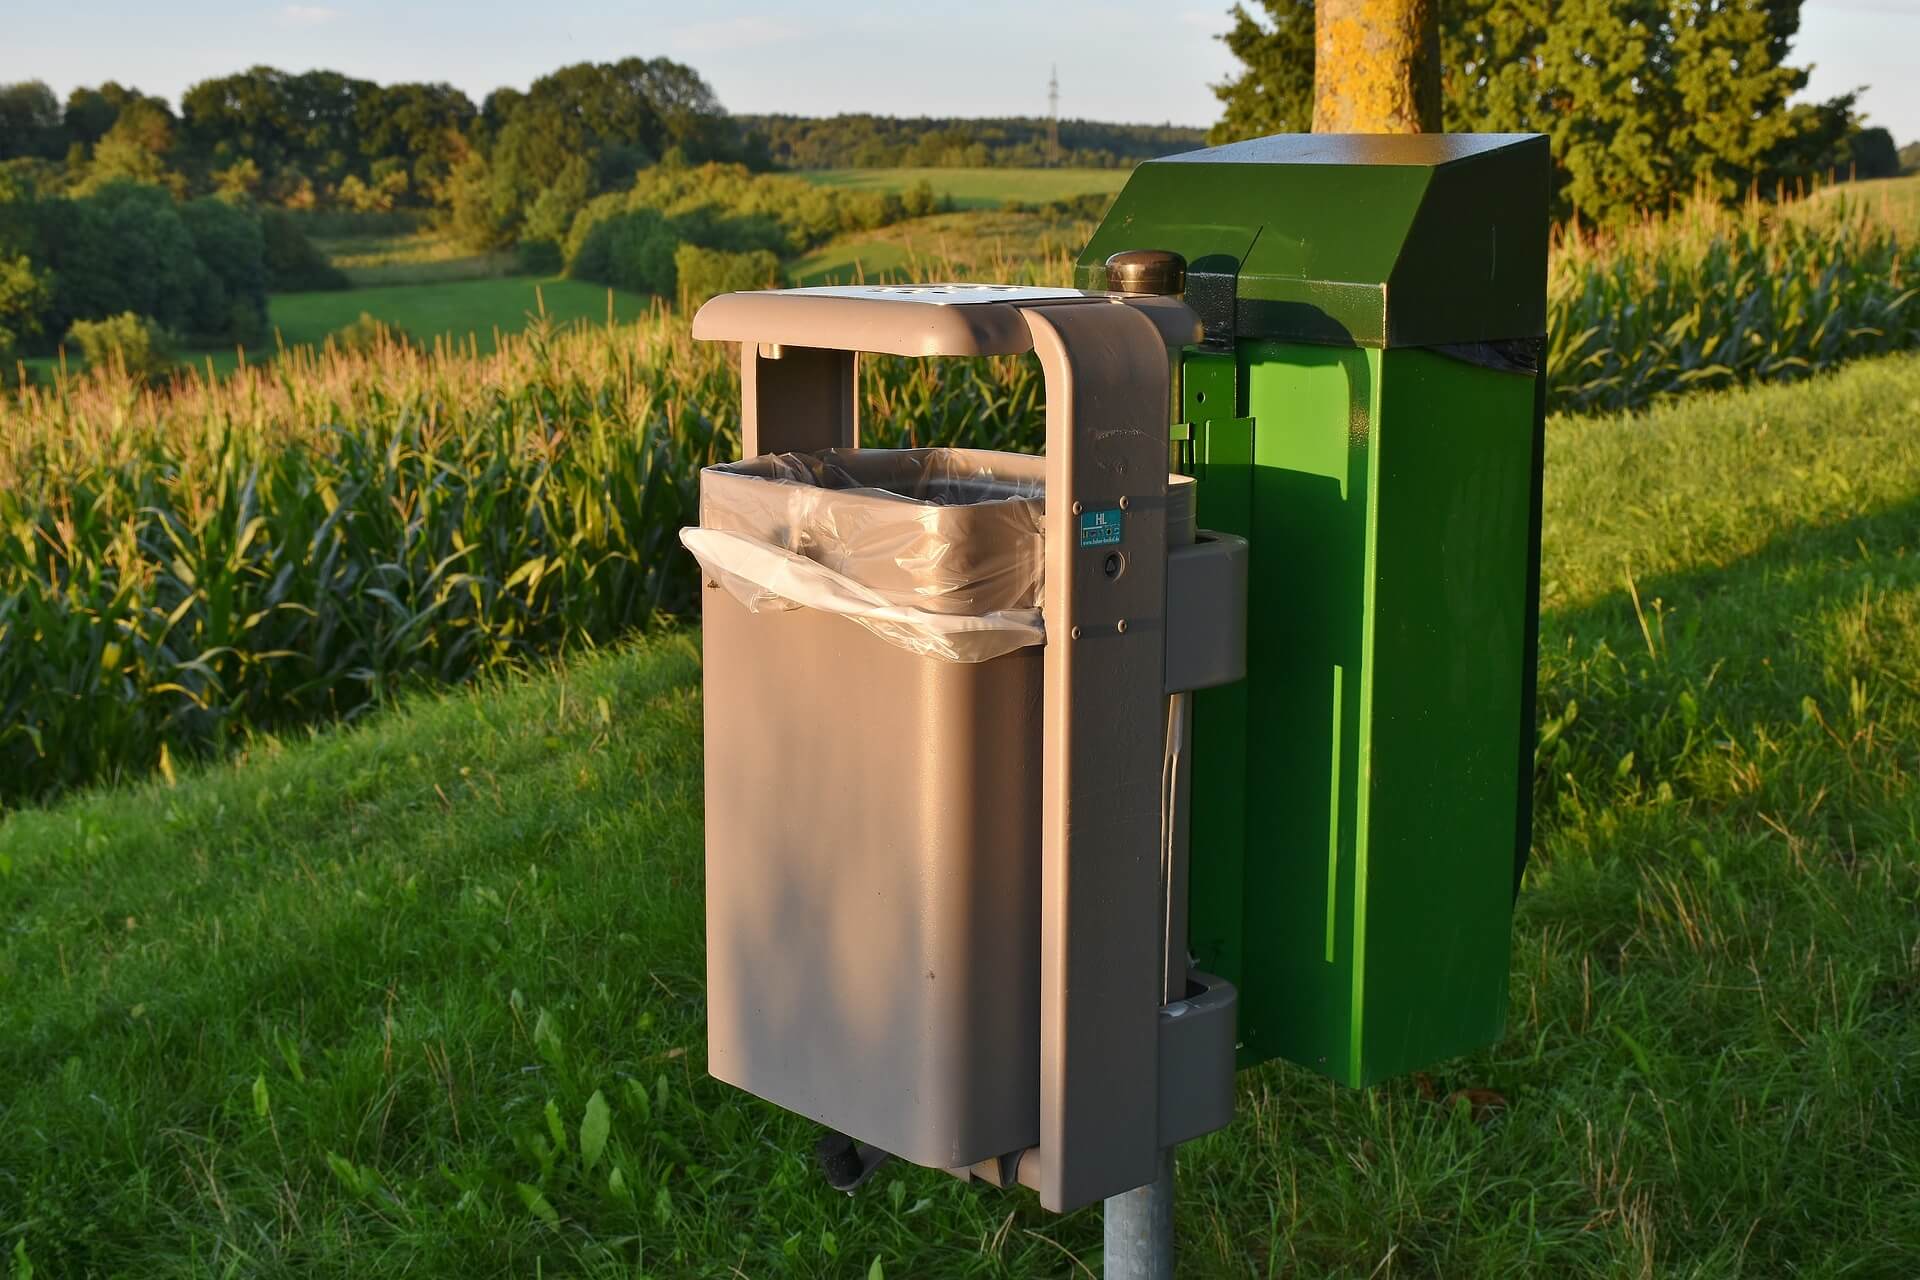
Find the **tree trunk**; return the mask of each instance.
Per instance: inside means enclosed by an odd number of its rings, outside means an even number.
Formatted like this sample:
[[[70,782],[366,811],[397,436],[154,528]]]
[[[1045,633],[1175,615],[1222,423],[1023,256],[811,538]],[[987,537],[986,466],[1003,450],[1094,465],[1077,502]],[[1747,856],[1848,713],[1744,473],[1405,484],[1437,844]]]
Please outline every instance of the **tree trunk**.
[[[1349,133],[1414,133],[1440,130],[1440,69],[1437,0],[1316,0],[1313,131]]]

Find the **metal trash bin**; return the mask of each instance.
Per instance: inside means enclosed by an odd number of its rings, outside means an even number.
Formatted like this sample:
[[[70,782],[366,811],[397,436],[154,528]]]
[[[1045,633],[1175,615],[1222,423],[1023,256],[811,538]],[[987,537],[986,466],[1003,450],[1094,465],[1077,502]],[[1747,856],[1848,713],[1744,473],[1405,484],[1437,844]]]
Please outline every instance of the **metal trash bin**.
[[[1033,1145],[1038,1138],[1042,632],[1044,459],[978,450],[920,449],[764,455],[702,472],[701,526],[682,535],[703,565],[708,915],[709,961],[710,1072],[716,1077],[920,1164],[955,1168]]]

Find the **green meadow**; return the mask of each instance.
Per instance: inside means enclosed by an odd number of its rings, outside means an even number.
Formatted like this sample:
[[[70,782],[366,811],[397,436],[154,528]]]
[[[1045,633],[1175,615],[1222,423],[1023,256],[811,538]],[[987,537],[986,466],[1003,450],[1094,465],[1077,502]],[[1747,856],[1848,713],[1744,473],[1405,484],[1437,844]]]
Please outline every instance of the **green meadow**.
[[[497,335],[521,333],[532,317],[544,313],[560,326],[584,322],[600,325],[630,321],[645,313],[650,301],[644,296],[580,281],[520,275],[488,277],[423,284],[374,285],[345,290],[279,294],[271,298],[270,319],[284,345],[320,345],[328,335],[367,313],[427,343],[443,335],[464,346],[472,339],[483,353],[495,350]]]
[[[0,1253],[19,1275],[1065,1276],[1099,1274],[1099,1215],[1043,1215],[1029,1193],[971,1189],[940,1173],[890,1165],[853,1199],[830,1191],[810,1168],[811,1127],[704,1075],[699,634],[686,624],[401,702],[350,727],[251,734],[230,757],[12,812],[0,832]],[[1184,1276],[1908,1276],[1920,1247],[1920,788],[1920,355],[1867,359],[1802,384],[1699,394],[1632,415],[1551,419],[1548,440],[1535,857],[1517,911],[1507,1038],[1491,1049],[1367,1091],[1345,1090],[1283,1063],[1243,1074],[1234,1126],[1183,1150],[1178,1217]]]
[[[1094,194],[1111,195],[1122,188],[1131,169],[1010,168],[984,167],[980,168],[860,168],[805,171],[800,175],[817,184],[852,189],[900,193],[925,181],[937,197],[949,198],[956,209],[992,209],[1013,202],[1036,204]]]

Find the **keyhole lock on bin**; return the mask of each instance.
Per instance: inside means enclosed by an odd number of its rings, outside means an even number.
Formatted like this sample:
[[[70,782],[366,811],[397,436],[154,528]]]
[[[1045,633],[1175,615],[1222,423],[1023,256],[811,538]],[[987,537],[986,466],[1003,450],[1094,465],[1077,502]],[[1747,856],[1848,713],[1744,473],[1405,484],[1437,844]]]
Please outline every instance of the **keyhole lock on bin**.
[[[1265,138],[1140,165],[1080,258],[1073,289],[981,284],[843,286],[720,295],[699,310],[693,336],[740,344],[743,458],[702,472],[700,525],[682,534],[703,568],[709,1068],[713,1075],[828,1127],[819,1155],[835,1186],[855,1187],[884,1153],[996,1185],[1026,1184],[1058,1212],[1155,1182],[1171,1147],[1231,1123],[1236,1068],[1281,1055],[1356,1086],[1488,1043],[1503,1034],[1512,899],[1528,842],[1541,449],[1547,151],[1537,136]],[[860,447],[859,353],[924,358],[1034,354],[1046,391],[1044,454]]]

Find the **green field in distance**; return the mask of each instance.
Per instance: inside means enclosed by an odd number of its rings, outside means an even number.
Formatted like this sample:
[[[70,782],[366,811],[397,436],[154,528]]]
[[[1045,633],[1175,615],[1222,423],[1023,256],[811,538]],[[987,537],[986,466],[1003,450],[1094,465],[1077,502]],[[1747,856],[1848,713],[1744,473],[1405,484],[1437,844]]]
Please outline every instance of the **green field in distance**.
[[[938,196],[950,196],[956,208],[997,208],[1009,201],[1035,203],[1092,194],[1118,193],[1129,175],[1130,169],[1046,169],[988,168],[891,168],[819,170],[803,171],[800,175],[817,184],[859,190],[904,192],[924,179]]]

